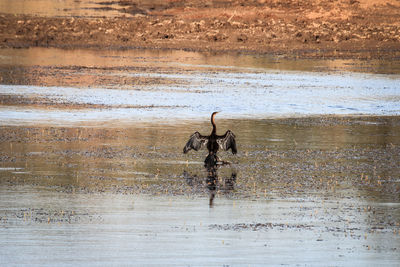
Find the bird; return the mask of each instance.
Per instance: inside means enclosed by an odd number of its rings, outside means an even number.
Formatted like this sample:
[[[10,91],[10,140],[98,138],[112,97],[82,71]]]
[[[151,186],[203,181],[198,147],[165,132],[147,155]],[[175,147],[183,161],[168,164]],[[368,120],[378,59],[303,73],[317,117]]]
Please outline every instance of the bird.
[[[191,135],[184,148],[183,149],[183,153],[185,154],[192,149],[197,151],[204,146],[206,146],[208,150],[209,154],[205,160],[205,164],[209,166],[214,165],[214,166],[219,162],[226,163],[228,162],[220,161],[216,154],[220,148],[221,149],[227,151],[231,149],[232,153],[235,154],[237,153],[237,149],[236,145],[235,136],[231,130],[227,130],[224,135],[217,135],[216,130],[217,132],[216,125],[214,119],[215,115],[220,112],[213,112],[211,116],[212,131],[210,135],[206,136],[202,135],[197,131]]]

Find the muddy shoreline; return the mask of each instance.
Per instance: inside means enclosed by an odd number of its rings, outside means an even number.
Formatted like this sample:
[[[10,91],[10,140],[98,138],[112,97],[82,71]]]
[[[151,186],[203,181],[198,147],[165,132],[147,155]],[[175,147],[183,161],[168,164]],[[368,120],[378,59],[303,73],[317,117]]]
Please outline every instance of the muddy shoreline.
[[[70,49],[87,48],[110,49],[114,50],[143,48],[148,49],[167,49],[208,52],[228,52],[277,55],[293,58],[315,58],[400,59],[400,26],[397,21],[400,14],[397,1],[388,1],[383,2],[363,0],[361,1],[287,1],[280,3],[273,1],[244,1],[204,3],[200,1],[158,3],[153,6],[140,8],[135,1],[116,2],[124,6],[125,10],[120,17],[109,18],[63,17],[40,17],[29,15],[18,15],[4,14],[0,15],[0,48],[53,47]]]

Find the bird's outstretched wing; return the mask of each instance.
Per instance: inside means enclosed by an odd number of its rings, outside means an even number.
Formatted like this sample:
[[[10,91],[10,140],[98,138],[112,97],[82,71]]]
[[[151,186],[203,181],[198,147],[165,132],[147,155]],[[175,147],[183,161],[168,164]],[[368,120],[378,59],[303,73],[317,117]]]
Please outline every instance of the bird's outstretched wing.
[[[207,144],[208,140],[209,139],[205,136],[203,136],[198,132],[193,133],[190,138],[186,144],[183,150],[183,153],[187,153],[189,150],[193,149],[196,151],[198,151],[202,146]]]
[[[235,136],[229,129],[224,135],[220,136],[217,137],[217,142],[219,146],[222,150],[227,150],[231,149],[232,153],[235,154],[237,153],[237,149],[236,145]]]

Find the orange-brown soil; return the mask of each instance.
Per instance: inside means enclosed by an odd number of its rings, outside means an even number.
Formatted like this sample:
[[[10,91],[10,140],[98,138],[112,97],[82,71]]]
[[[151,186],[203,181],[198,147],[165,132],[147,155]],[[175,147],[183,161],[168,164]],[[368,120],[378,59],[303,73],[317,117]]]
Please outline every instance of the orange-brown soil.
[[[36,46],[72,48],[81,48],[85,47],[109,49],[145,48],[158,49],[181,49],[199,51],[226,52],[242,52],[279,54],[294,57],[307,57],[398,58],[400,54],[400,0],[394,0],[272,0],[260,0],[256,1],[234,0],[207,1],[193,0],[187,1],[177,0],[161,1],[157,4],[138,5],[140,1],[130,0],[116,1],[123,6],[127,15],[116,18],[67,18],[39,17],[23,15],[0,15],[0,47],[31,47]]]

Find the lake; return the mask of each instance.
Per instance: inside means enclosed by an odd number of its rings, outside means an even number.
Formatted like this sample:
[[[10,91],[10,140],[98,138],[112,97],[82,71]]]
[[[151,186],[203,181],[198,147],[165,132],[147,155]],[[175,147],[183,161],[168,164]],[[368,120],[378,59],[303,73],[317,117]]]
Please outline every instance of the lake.
[[[219,55],[179,51],[133,50],[120,51],[66,50],[48,48],[0,49],[0,256],[4,265],[218,265],[336,265],[396,265],[400,260],[400,172],[399,65],[395,62],[341,60],[290,60],[278,57],[243,55]],[[222,111],[215,117],[219,135],[230,129],[235,133],[239,153],[219,152],[220,158],[231,162],[211,172],[203,167],[206,150],[182,154],[182,148],[195,130],[207,135],[211,131],[210,116],[214,110]]]

